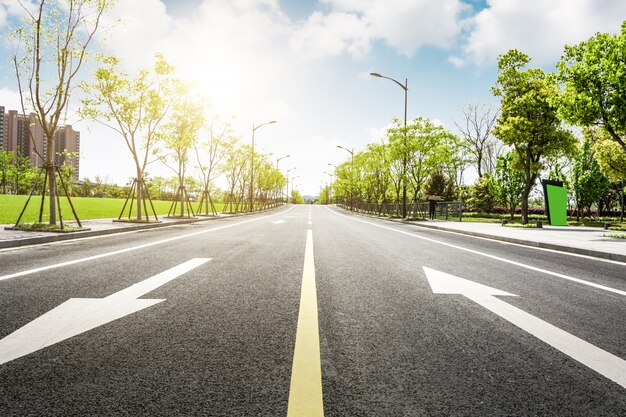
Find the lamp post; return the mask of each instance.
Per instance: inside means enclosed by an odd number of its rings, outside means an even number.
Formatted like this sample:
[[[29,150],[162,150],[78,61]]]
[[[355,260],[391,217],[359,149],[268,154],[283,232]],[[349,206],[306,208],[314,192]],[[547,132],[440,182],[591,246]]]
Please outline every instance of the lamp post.
[[[352,148],[352,150],[346,148],[339,145],[337,145],[337,147],[346,151],[350,153],[351,155],[351,165],[350,186],[350,207],[351,211],[354,211],[353,196],[353,182],[354,172],[353,174],[354,168],[354,148]]]
[[[301,176],[296,176],[292,178],[292,192],[293,194],[294,186],[294,181],[295,179],[300,177]]]
[[[370,73],[371,76],[390,80],[394,82],[404,90],[404,138],[403,167],[402,177],[403,187],[403,195],[402,214],[403,218],[406,218],[407,189],[406,179],[407,163],[407,139],[406,135],[407,113],[408,87],[408,80],[409,79],[405,78],[405,83],[403,84],[396,80],[392,78],[384,76],[378,73]]]
[[[249,192],[249,197],[250,211],[253,211],[253,195],[254,189],[253,191],[254,181],[254,135],[256,130],[261,127],[265,125],[276,123],[273,119],[272,121],[266,122],[256,126],[253,123],[252,134],[251,160],[251,174]]]
[[[332,203],[331,193],[333,180],[332,181],[333,176],[332,174],[325,171],[323,172],[328,175],[329,175],[330,184],[329,185],[329,204],[333,204]]]
[[[289,172],[292,170],[296,169],[296,167],[294,167],[287,170],[287,183],[286,188],[287,188],[285,196],[286,198],[287,204],[289,201]]]

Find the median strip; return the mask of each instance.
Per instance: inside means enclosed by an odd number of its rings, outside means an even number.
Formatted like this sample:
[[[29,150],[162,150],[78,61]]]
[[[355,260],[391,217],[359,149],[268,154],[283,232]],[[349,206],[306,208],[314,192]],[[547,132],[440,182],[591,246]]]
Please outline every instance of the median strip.
[[[300,303],[289,396],[287,417],[310,417],[323,416],[323,405],[320,350],[315,274],[312,230],[308,229],[307,234]]]

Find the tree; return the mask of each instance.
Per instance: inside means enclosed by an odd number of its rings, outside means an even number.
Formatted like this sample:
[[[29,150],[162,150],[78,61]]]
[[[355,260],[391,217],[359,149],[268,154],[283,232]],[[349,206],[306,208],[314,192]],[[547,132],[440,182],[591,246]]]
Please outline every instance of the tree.
[[[29,185],[32,185],[34,174],[30,159],[28,156],[24,156],[19,154],[15,155],[11,170],[11,176],[13,180],[13,192],[16,194],[23,194],[28,193]]]
[[[582,209],[586,208],[588,212],[591,212],[591,208],[594,203],[599,203],[604,196],[609,193],[611,186],[610,182],[601,172],[599,164],[594,157],[589,138],[585,138],[581,150],[574,160],[574,164],[572,174],[572,186],[576,203],[577,211],[577,219],[579,220],[582,213]]]
[[[13,61],[24,115],[27,107],[32,108],[45,138],[45,150],[35,149],[36,153],[45,160],[44,168],[48,179],[47,183],[49,192],[49,225],[55,225],[57,218],[57,207],[56,203],[58,167],[54,166],[55,133],[66,118],[70,98],[80,69],[86,58],[88,47],[100,28],[102,15],[112,4],[112,0],[78,0],[54,1],[38,0],[33,6],[20,3],[25,12],[24,24],[12,33],[11,37],[14,48]]]
[[[239,140],[231,131],[230,126],[226,125],[219,130],[215,126],[216,123],[212,122],[208,128],[208,139],[200,144],[194,144],[194,149],[196,154],[197,166],[201,173],[201,178],[203,187],[202,193],[197,212],[199,213],[202,209],[203,201],[205,204],[205,215],[209,215],[209,204],[210,206],[212,215],[218,215],[210,192],[210,185],[213,178],[223,172],[225,158]],[[203,156],[207,156],[205,163]]]
[[[472,187],[471,194],[469,201],[470,206],[471,206],[480,212],[490,213],[497,202],[497,186],[494,178],[491,174],[487,173],[481,177],[478,178]]]
[[[172,168],[178,178],[178,187],[176,197],[170,210],[171,215],[175,214],[179,202],[180,204],[180,217],[185,216],[185,207],[189,208],[187,215],[194,215],[185,185],[186,172],[189,152],[195,145],[198,139],[198,133],[205,122],[205,106],[203,100],[190,94],[192,85],[177,83],[170,120],[165,126],[159,137],[167,149],[172,151],[172,156],[176,164],[176,168]]]
[[[626,178],[626,153],[622,152],[619,144],[612,140],[606,130],[601,127],[590,127],[583,129],[583,133],[590,142],[593,150],[594,156],[598,163],[603,174],[610,180],[614,182],[624,181]]]
[[[465,117],[465,121],[464,125],[454,122],[462,135],[461,147],[473,156],[479,178],[485,173],[493,173],[495,169],[496,157],[500,152],[501,144],[499,144],[492,134],[493,127],[499,115],[498,111],[485,104],[469,104],[463,107],[463,113]]]
[[[136,191],[136,222],[143,219],[142,208],[148,221],[148,215],[145,199],[147,192],[144,176],[146,167],[164,120],[172,103],[170,99],[172,92],[172,75],[174,68],[168,64],[162,55],[157,54],[154,66],[151,70],[142,70],[133,80],[123,71],[119,69],[119,59],[115,57],[100,57],[105,66],[96,69],[94,82],[90,84],[85,83],[81,86],[91,96],[84,100],[81,114],[116,131],[124,140],[135,164],[136,176],[133,186]]]
[[[431,120],[418,116],[404,127],[397,120],[396,125],[388,130],[389,145],[391,149],[391,159],[407,159],[407,178],[411,185],[413,201],[417,201],[421,195],[423,186],[431,173],[438,170],[449,162],[454,154],[457,138],[440,125],[435,124]]]
[[[560,94],[556,81],[549,77],[540,69],[533,68],[522,70],[531,61],[529,56],[516,50],[511,50],[498,58],[498,76],[492,92],[501,98],[501,112],[493,134],[507,145],[515,148],[516,156],[513,166],[524,173],[525,183],[522,195],[522,224],[528,223],[528,202],[530,193],[538,177],[544,158],[573,153],[576,141],[573,135],[562,127],[562,123],[557,114],[557,102]]]
[[[514,162],[516,158],[516,152],[512,150],[505,154],[498,156],[496,166],[495,177],[497,189],[498,201],[509,209],[511,219],[513,219],[517,207],[521,203],[525,182],[525,177],[523,173],[513,168]]]
[[[12,162],[14,158],[14,155],[12,151],[8,151],[6,150],[0,149],[0,184],[2,188],[2,194],[6,194],[6,187],[9,177],[10,172],[12,167]]]
[[[625,97],[626,85],[626,72],[623,68],[626,64],[626,20],[622,25],[620,35],[615,35],[598,33],[588,40],[574,46],[566,46],[564,54],[557,66],[559,73],[559,79],[565,84],[564,93],[560,100],[561,107],[560,112],[567,121],[584,126],[602,126],[610,138],[621,148],[621,152],[626,153],[626,101]]]
[[[445,176],[441,171],[434,171],[430,176],[425,186],[425,193],[428,195],[434,195],[443,197],[443,199],[447,201],[451,201],[455,199],[456,195],[456,185],[453,179]]]

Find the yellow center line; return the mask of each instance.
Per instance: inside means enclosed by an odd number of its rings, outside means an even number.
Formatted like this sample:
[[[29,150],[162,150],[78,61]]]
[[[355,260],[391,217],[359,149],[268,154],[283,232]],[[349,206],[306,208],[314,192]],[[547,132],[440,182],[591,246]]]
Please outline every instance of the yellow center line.
[[[294,353],[287,417],[310,417],[323,416],[323,406],[318,318],[314,260],[312,230],[308,229],[307,236],[298,321]]]

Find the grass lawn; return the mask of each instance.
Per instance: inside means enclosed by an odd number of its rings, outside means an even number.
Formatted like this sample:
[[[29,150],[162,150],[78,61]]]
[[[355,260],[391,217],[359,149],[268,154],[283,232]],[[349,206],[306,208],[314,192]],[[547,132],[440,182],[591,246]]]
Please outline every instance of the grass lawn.
[[[79,217],[82,220],[105,218],[117,218],[124,204],[125,199],[73,197],[72,201]],[[10,224],[16,221],[27,199],[27,195],[0,195],[0,224]],[[39,208],[41,200],[41,196],[33,196],[30,201],[29,205],[22,219],[21,223],[30,223],[38,221]],[[159,215],[166,215],[168,212],[172,203],[171,201],[153,201],[155,209]],[[64,220],[73,220],[73,215],[66,198],[61,196],[61,203]],[[49,218],[47,213],[48,199],[46,198],[43,221],[47,222]],[[222,209],[222,204],[216,204],[216,208],[219,213]],[[195,211],[197,207],[197,203],[193,203],[192,206]],[[127,215],[129,206],[125,210]],[[135,211],[134,205],[133,212]]]

